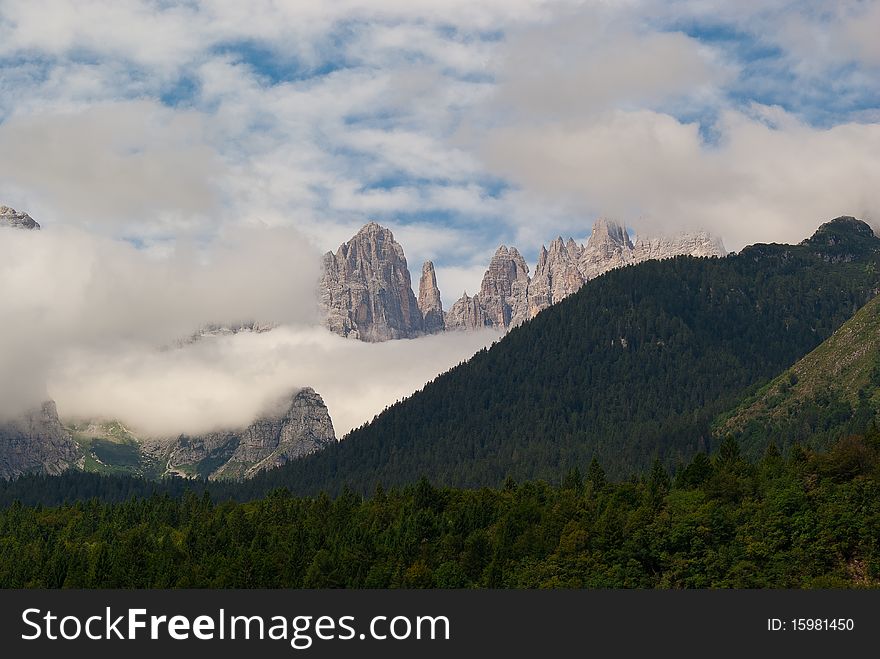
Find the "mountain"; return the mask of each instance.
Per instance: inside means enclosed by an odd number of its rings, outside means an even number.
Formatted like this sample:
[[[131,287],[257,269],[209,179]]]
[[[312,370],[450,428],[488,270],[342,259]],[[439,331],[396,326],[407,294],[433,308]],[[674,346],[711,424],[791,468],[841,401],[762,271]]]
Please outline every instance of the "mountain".
[[[276,409],[262,416],[243,429],[217,431],[195,436],[181,435],[173,440],[158,438],[138,438],[117,422],[89,423],[71,426],[74,438],[79,445],[84,458],[80,466],[87,471],[127,474],[151,478],[177,476],[185,478],[234,479],[249,478],[263,470],[279,466],[317,451],[336,441],[333,425],[323,399],[312,388],[304,388],[279,404]]]
[[[281,408],[256,420],[243,430],[214,432],[194,437],[183,435],[169,445],[164,442],[153,443],[154,450],[160,452],[166,473],[187,477],[203,477],[211,479],[234,479],[249,478],[263,470],[272,468],[321,450],[336,440],[334,429],[323,399],[312,388],[304,388],[298,392]]]
[[[327,328],[340,335],[371,342],[414,337],[424,333],[424,320],[411,286],[411,279],[403,249],[395,240],[391,231],[374,222],[369,222],[350,240],[340,246],[335,254],[328,252],[323,258],[323,271],[319,286],[320,302]]]
[[[417,302],[410,288],[411,280],[402,246],[395,242],[391,231],[373,222],[366,225],[335,253],[325,254],[323,272],[319,288],[325,325],[332,331],[343,336],[369,341],[414,337],[446,330],[474,330],[486,327],[505,329],[517,326],[576,291],[587,281],[615,268],[651,259],[664,259],[681,255],[704,256],[722,256],[726,253],[720,240],[704,232],[679,234],[669,237],[639,238],[634,246],[624,226],[600,217],[594,224],[586,245],[578,245],[571,237],[564,243],[560,237],[551,242],[549,250],[542,246],[534,277],[530,277],[528,264],[516,248],[501,245],[491,259],[478,292],[471,296],[465,292],[444,314],[433,262],[427,261],[423,267]]]
[[[0,423],[0,479],[8,479],[26,473],[60,474],[66,470],[91,472],[104,475],[120,475],[151,479],[173,476],[188,478],[229,479],[249,478],[263,470],[273,468],[323,449],[336,441],[333,425],[323,399],[312,388],[304,388],[243,429],[212,432],[197,436],[181,435],[175,439],[139,437],[117,421],[89,421],[62,425],[52,401],[17,419]]]
[[[769,442],[780,444],[783,448],[795,443],[824,447],[845,435],[865,432],[877,420],[880,413],[880,297],[875,297],[818,347],[751,396],[734,410],[718,419],[714,431],[717,437],[730,435],[737,439],[748,455],[759,456]]]
[[[423,266],[419,286],[418,306],[423,317],[425,333],[430,334],[445,330],[445,315],[443,309],[440,291],[437,285],[436,276],[433,263],[427,260]]]
[[[39,230],[41,226],[26,213],[22,212],[18,212],[14,209],[4,205],[0,206],[0,227],[9,227],[32,230],[35,229]]]
[[[662,259],[680,255],[688,255],[700,257],[725,256],[726,251],[720,239],[704,231],[680,233],[672,236],[648,237],[638,237],[633,247],[631,261],[635,263],[650,259]]]
[[[480,291],[472,298],[465,293],[454,305],[447,316],[447,329],[477,329],[486,326],[504,328],[522,323],[528,316],[528,302],[529,272],[527,264],[517,249],[502,245],[496,251],[482,280]]]
[[[208,323],[200,328],[195,332],[185,338],[177,340],[170,346],[165,346],[164,349],[179,348],[195,343],[208,338],[241,334],[261,334],[272,331],[278,326],[274,323],[263,323],[252,321],[239,321],[231,323]]]
[[[529,288],[529,317],[533,317],[542,310],[579,290],[584,283],[613,269],[654,259],[659,260],[685,255],[700,257],[722,257],[727,253],[720,239],[704,231],[680,233],[669,236],[638,237],[634,245],[623,226],[604,218],[598,218],[594,224],[586,245],[578,245],[571,237],[565,243],[560,236],[550,243],[549,249],[542,247],[535,273]]]
[[[579,245],[570,237],[566,242],[559,236],[550,243],[549,248],[542,246],[533,277],[529,277],[527,265],[517,250],[503,245],[496,251],[484,276],[480,292],[472,297],[465,292],[448,313],[447,327],[451,329],[476,329],[486,326],[506,329],[520,324],[580,289],[588,281],[613,269],[653,259],[660,260],[685,255],[704,257],[727,255],[721,240],[705,232],[683,233],[665,237],[639,237],[634,245],[623,226],[605,218],[599,218],[594,223],[586,245]]]
[[[78,448],[71,435],[63,426],[59,420],[55,403],[47,400],[38,408],[30,411],[19,417],[11,420],[0,421],[0,479],[8,479],[26,473],[58,474],[75,464],[79,456]]]
[[[506,335],[501,341],[438,378],[326,451],[259,477],[251,484],[255,489],[286,485],[299,492],[336,491],[344,482],[368,492],[380,481],[386,485],[413,481],[424,475],[439,483],[462,486],[498,485],[507,477],[556,479],[568,467],[585,465],[596,456],[614,477],[645,469],[656,456],[671,466],[713,446],[712,425],[717,416],[734,407],[750,390],[772,378],[823,342],[880,288],[880,242],[867,225],[839,217],[800,245],[754,245],[724,259],[679,257],[611,270]]]
[[[532,280],[529,287],[529,310],[531,318],[545,308],[560,301],[577,291],[585,282],[585,277],[580,267],[580,260],[583,249],[570,238],[567,242],[563,242],[562,237],[558,237],[549,244],[549,249],[542,246]]]

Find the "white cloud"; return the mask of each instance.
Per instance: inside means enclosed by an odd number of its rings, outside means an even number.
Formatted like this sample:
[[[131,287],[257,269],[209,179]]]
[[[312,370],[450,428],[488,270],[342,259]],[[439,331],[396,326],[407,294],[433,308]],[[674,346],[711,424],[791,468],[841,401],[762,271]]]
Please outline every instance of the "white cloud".
[[[519,116],[533,122],[563,122],[609,108],[651,107],[683,98],[691,100],[714,95],[714,89],[733,77],[733,67],[722,63],[715,52],[695,39],[678,32],[638,31],[635,26],[607,19],[599,12],[579,12],[545,25],[524,27],[512,32],[496,54],[498,78],[497,95],[492,109],[497,114]]]
[[[297,233],[288,229],[252,229],[230,233],[206,246],[178,243],[169,253],[159,254],[106,238],[98,238],[78,230],[63,229],[34,232],[0,228],[0,322],[3,332],[0,347],[0,370],[5,374],[0,385],[0,414],[14,414],[46,397],[46,374],[71,350],[98,347],[109,355],[132,344],[149,346],[150,350],[187,336],[203,324],[254,320],[314,324],[316,317],[315,288],[318,276],[318,253]]]
[[[456,333],[374,344],[344,339],[321,329],[281,327],[267,333],[211,337],[179,349],[160,353],[139,347],[109,353],[99,348],[70,353],[51,374],[49,386],[63,417],[118,418],[141,433],[158,437],[245,426],[278,396],[304,386],[312,386],[325,399],[338,437],[366,422],[389,405],[422,387],[425,383],[499,337],[496,332]]]
[[[721,140],[717,145],[703,143],[697,124],[682,123],[669,115],[647,111],[610,113],[580,125],[529,127],[515,124],[490,135],[484,148],[489,164],[529,189],[551,198],[565,198],[584,212],[602,212],[630,220],[644,216],[641,228],[654,229],[702,226],[721,234],[729,248],[737,249],[754,241],[797,241],[809,235],[822,221],[846,213],[874,220],[880,212],[880,194],[875,182],[880,179],[880,124],[846,124],[823,130],[812,128],[777,109],[772,112],[778,127],[767,126],[764,113],[758,118],[732,111],[725,112],[719,127]]]
[[[218,195],[211,182],[223,175],[223,168],[212,148],[205,143],[202,115],[191,111],[172,111],[148,100],[97,105],[76,111],[15,116],[0,124],[0,175],[0,194],[6,198],[23,196],[36,216],[45,208],[46,215],[87,225],[114,223],[135,225],[139,222],[185,221],[211,213],[218,208]]]

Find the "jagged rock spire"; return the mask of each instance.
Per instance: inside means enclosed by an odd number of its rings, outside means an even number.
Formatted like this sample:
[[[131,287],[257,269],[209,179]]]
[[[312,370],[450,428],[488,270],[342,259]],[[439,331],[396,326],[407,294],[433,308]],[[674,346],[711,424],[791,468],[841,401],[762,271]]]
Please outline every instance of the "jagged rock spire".
[[[4,205],[0,205],[0,227],[4,226],[23,229],[35,230],[39,230],[40,226],[31,216],[24,212],[19,212],[12,208]]]
[[[423,264],[419,287],[418,305],[424,319],[424,332],[429,333],[441,332],[445,327],[440,291],[438,287],[433,263],[429,260]]]
[[[395,240],[391,231],[372,221],[360,229],[352,239],[341,245],[335,254],[328,252],[323,258],[323,272],[319,287],[321,305],[325,319],[325,325],[332,331],[340,335],[373,342],[401,338],[412,338],[424,332],[423,317],[412,289],[411,279],[403,249]]]

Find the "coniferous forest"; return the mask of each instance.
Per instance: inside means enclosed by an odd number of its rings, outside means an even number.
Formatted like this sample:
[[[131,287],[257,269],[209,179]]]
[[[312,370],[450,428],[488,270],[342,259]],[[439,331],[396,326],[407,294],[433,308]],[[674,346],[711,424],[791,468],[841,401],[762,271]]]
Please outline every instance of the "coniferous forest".
[[[207,494],[157,495],[113,504],[90,500],[55,508],[25,507],[17,503],[0,512],[0,587],[238,587],[464,588],[681,587],[859,587],[880,585],[880,433],[875,431],[841,440],[824,453],[796,448],[783,458],[773,444],[756,463],[743,459],[734,440],[726,440],[712,457],[699,453],[672,477],[658,460],[644,476],[610,483],[598,462],[566,474],[557,485],[509,480],[500,489],[438,489],[424,479],[413,485],[377,491],[366,499],[347,489],[337,497],[294,498],[283,489],[250,503],[213,502]]]

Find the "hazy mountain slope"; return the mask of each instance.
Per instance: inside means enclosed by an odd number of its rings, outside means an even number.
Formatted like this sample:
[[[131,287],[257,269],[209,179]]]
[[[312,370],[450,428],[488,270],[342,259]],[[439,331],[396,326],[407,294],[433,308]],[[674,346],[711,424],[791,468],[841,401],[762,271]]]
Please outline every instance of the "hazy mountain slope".
[[[71,467],[79,458],[79,450],[70,433],[63,426],[59,420],[55,403],[51,400],[43,403],[38,407],[12,419],[0,419],[0,479],[7,479],[25,473],[34,473],[57,474]]]
[[[77,465],[81,470],[103,474],[115,474],[149,478],[172,476],[197,479],[236,479],[249,478],[263,470],[276,467],[319,450],[337,440],[326,405],[320,395],[310,388],[304,388],[279,401],[275,409],[268,410],[245,428],[219,430],[195,436],[181,435],[175,438],[144,438],[135,436],[119,422],[84,422],[71,424],[69,428],[83,458]]]
[[[818,345],[873,296],[878,286],[878,253],[880,242],[867,225],[851,218],[839,218],[821,227],[812,238],[798,245],[756,245],[724,259],[679,258],[647,262],[609,272],[509,334],[502,341],[439,378],[321,454],[261,476],[244,487],[265,488],[284,484],[299,492],[338,489],[345,482],[368,491],[378,482],[389,484],[411,481],[424,474],[438,482],[471,486],[500,483],[506,476],[555,478],[570,465],[585,465],[594,454],[617,477],[646,467],[656,454],[672,464],[707,446],[712,419],[735,405],[752,387],[772,377]]]

